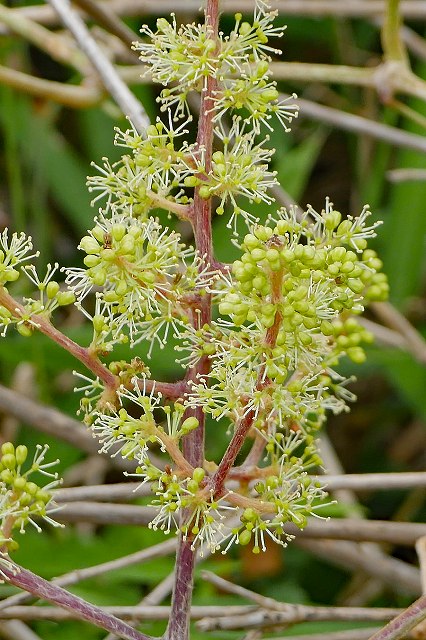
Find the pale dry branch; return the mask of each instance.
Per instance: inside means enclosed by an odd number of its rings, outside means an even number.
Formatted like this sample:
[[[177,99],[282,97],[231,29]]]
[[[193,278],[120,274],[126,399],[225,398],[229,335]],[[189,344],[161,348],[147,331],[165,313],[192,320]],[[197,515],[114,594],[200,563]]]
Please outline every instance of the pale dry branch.
[[[392,329],[399,332],[409,344],[412,351],[418,354],[417,357],[421,362],[426,363],[426,342],[422,335],[415,329],[408,319],[389,302],[372,303],[372,308],[375,314],[386,324]]]
[[[367,575],[380,580],[392,589],[396,589],[400,592],[417,596],[421,593],[420,574],[418,569],[396,558],[391,557],[382,552],[378,554],[376,548],[373,553],[363,545],[354,542],[335,540],[319,540],[296,538],[293,544],[323,559],[333,565],[339,566],[351,571],[362,571]]]
[[[136,564],[141,564],[174,552],[176,548],[176,539],[172,538],[163,542],[137,552],[109,561],[100,564],[69,572],[51,580],[52,584],[63,587],[77,583],[106,573],[110,571],[116,570]],[[21,593],[8,597],[0,602],[0,610],[13,606],[22,604],[32,599],[32,595],[27,593]]]
[[[14,416],[25,424],[31,425],[43,433],[56,437],[76,447],[89,454],[97,454],[99,450],[99,444],[79,421],[68,416],[56,409],[45,406],[21,395],[0,384],[0,412]],[[112,465],[122,470],[134,471],[134,465],[118,456],[113,458],[106,456]]]
[[[8,621],[2,621],[0,624],[0,637],[6,640],[41,640],[40,636],[38,635],[25,624],[19,620],[12,620]]]
[[[33,607],[35,606],[14,606],[0,611],[0,619],[6,620],[16,618],[23,620],[49,620],[58,622],[60,621],[77,619],[78,615],[74,611],[53,606]],[[147,620],[167,620],[170,615],[170,606],[107,606],[98,609],[106,614],[113,616],[121,620],[136,620],[140,621]],[[195,621],[207,617],[215,619],[224,615],[230,618],[241,616],[249,613],[256,608],[252,606],[193,606],[191,609],[191,616]],[[386,613],[379,619],[383,620],[387,620]],[[399,610],[388,610],[394,612]]]
[[[291,15],[319,17],[323,16],[367,18],[374,19],[384,15],[386,8],[386,0],[335,0],[274,0],[273,4],[284,16]],[[175,11],[177,6],[175,0],[103,0],[102,5],[116,14],[125,17],[132,17],[165,14]],[[51,8],[41,4],[27,7],[20,7],[13,10],[46,26],[58,26],[57,16]],[[400,9],[402,16],[407,19],[423,20],[426,15],[426,0],[402,0]],[[252,13],[252,0],[222,0],[221,9],[223,13],[233,13],[238,11]],[[189,13],[198,13],[202,4],[199,0],[185,0],[185,11]]]
[[[135,128],[142,135],[150,122],[148,117],[142,105],[118,75],[114,66],[107,58],[92,36],[84,22],[78,13],[73,10],[67,0],[49,0],[50,4],[54,7],[64,24],[71,32],[81,49],[86,55],[96,70],[103,84],[109,93],[115,100],[124,114],[129,118]]]

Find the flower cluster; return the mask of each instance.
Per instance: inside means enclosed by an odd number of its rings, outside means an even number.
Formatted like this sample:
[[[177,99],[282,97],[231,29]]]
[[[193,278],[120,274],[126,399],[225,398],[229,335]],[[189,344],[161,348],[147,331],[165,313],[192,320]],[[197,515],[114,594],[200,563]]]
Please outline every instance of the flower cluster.
[[[373,338],[356,319],[368,302],[385,299],[389,288],[378,257],[367,245],[377,231],[366,206],[359,215],[343,217],[327,199],[324,210],[274,209],[271,189],[276,183],[268,134],[260,140],[261,129],[273,130],[274,120],[287,129],[298,108],[287,100],[281,100],[270,70],[271,55],[277,53],[272,41],[283,35],[265,1],[257,0],[253,20],[246,21],[237,13],[231,34],[216,33],[209,20],[204,24],[178,25],[176,18],[158,20],[155,31],[145,26],[141,32],[150,39],[135,46],[153,79],[164,87],[158,97],[164,116],[139,134],[134,128],[116,134],[115,143],[125,149],[120,161],[112,165],[105,157],[97,168],[100,174],[87,180],[95,202],[102,204],[93,226],[80,242],[84,267],[66,269],[67,292],[53,279],[58,265],[50,266],[42,280],[31,265],[23,269],[39,292],[37,299],[26,298],[22,307],[0,290],[0,323],[5,327],[14,322],[23,335],[30,335],[42,316],[49,319],[54,308],[74,301],[93,326],[93,340],[80,359],[92,369],[94,378],[80,374],[84,418],[103,451],[135,461],[140,482],[151,484],[157,513],[150,526],[168,533],[173,526],[191,545],[226,551],[232,544],[251,545],[255,553],[265,549],[267,538],[285,545],[289,539],[288,523],[302,529],[324,507],[325,491],[307,474],[322,464],[314,439],[328,412],[342,412],[354,398],[336,367],[343,355],[360,364],[366,357],[362,346]],[[231,266],[215,261],[209,238],[203,238],[203,253],[183,243],[180,234],[164,225],[158,209],[191,223],[197,242],[212,231],[206,218],[213,204],[217,215],[227,216],[241,254]],[[118,344],[149,343],[148,357],[156,344],[162,348],[172,335],[187,373],[179,383],[155,383],[141,357],[102,363]],[[185,442],[196,440],[203,427],[202,415],[207,413],[230,438],[222,460],[199,460],[193,467]],[[0,285],[15,281],[19,275],[17,265],[31,257],[31,240],[14,234],[10,243],[6,232],[0,236]],[[40,515],[45,516],[41,489],[32,494],[20,472],[17,452],[5,450],[0,479],[22,488],[23,495],[35,495]],[[190,140],[188,95],[192,90],[203,94],[203,117],[196,143]],[[32,501],[18,507],[13,526],[30,521]],[[273,212],[261,221],[253,214],[253,202]],[[246,439],[252,447],[240,466],[234,464]],[[159,463],[157,454],[167,454],[167,465]],[[214,144],[208,141],[207,130],[212,133]]]
[[[38,326],[37,319],[42,317],[49,320],[52,314],[57,308],[75,303],[75,295],[70,290],[63,290],[58,282],[53,277],[59,266],[56,262],[55,266],[48,264],[45,278],[40,278],[34,265],[25,265],[21,267],[22,271],[37,288],[37,297],[23,297],[23,304],[15,304],[13,299],[9,296],[7,288],[2,286],[2,297],[0,307],[0,324],[3,328],[1,335],[4,337],[10,325],[14,325],[19,333],[25,337],[29,337]],[[19,263],[27,260],[39,254],[26,255],[32,248],[31,238],[27,238],[23,233],[19,237],[15,233],[6,254],[1,252],[0,257],[3,257],[3,284],[16,281],[20,276],[20,272],[15,268]],[[2,247],[7,248],[7,229],[2,235]]]
[[[124,213],[115,213],[111,218],[101,215],[96,221],[96,226],[81,240],[79,248],[86,253],[84,260],[85,268],[68,268],[66,282],[76,297],[79,305],[92,289],[96,289],[97,303],[95,314],[91,317],[96,334],[103,337],[98,346],[101,351],[110,350],[114,342],[121,342],[127,335],[132,346],[143,340],[157,341],[162,345],[166,342],[170,327],[175,334],[187,324],[194,293],[211,283],[213,274],[207,269],[200,269],[200,260],[195,251],[181,243],[179,234],[161,226],[157,220],[150,218],[144,221],[130,217]],[[106,346],[104,338],[111,334],[110,346]]]
[[[49,514],[58,509],[52,498],[52,490],[60,484],[58,474],[50,471],[51,467],[56,465],[58,461],[48,462],[44,461],[49,446],[37,445],[33,460],[24,472],[23,467],[27,463],[28,451],[27,446],[21,445],[16,447],[10,442],[6,442],[1,446],[0,469],[0,542],[2,553],[16,549],[18,545],[16,541],[12,539],[12,532],[16,529],[23,534],[28,523],[34,526],[37,531],[42,531],[33,518],[40,518],[52,525],[59,526],[57,522],[52,519]],[[34,474],[40,474],[50,479],[47,485],[34,481]]]

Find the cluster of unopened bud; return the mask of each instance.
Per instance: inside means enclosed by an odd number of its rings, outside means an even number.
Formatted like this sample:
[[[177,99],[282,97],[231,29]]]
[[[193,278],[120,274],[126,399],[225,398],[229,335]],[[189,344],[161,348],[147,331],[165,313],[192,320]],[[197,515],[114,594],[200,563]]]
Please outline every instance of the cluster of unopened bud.
[[[2,521],[2,530],[6,526],[9,530],[18,529],[23,532],[28,521],[38,528],[33,521],[33,517],[41,517],[52,523],[53,521],[47,516],[48,508],[52,501],[52,494],[49,488],[58,484],[57,474],[44,473],[54,478],[54,482],[45,487],[38,482],[29,479],[32,474],[38,471],[43,471],[43,467],[49,467],[53,463],[42,464],[46,447],[41,455],[35,456],[33,462],[24,473],[22,466],[27,462],[28,450],[25,445],[14,446],[12,442],[5,442],[1,447],[0,467],[1,499],[0,517]],[[8,538],[5,543],[9,551],[17,548],[17,542]]]

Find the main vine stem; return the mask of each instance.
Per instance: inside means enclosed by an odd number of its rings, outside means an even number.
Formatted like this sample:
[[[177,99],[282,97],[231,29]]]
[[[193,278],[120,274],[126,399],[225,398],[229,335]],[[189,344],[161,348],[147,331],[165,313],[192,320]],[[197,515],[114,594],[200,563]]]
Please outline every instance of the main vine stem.
[[[189,626],[196,552],[192,547],[192,541],[190,533],[187,537],[180,536],[176,560],[175,579],[170,620],[165,635],[165,640],[189,640]],[[203,259],[203,265],[213,265],[213,254],[211,220],[212,203],[210,199],[206,200],[200,197],[199,188],[196,188],[191,212],[196,248]],[[197,138],[198,148],[204,153],[206,175],[211,171],[213,144],[213,98],[217,85],[216,79],[210,76],[206,80],[201,96],[200,113]],[[186,411],[188,416],[195,416],[199,422],[198,428],[186,436],[183,443],[184,456],[193,467],[201,467],[204,461],[204,448],[205,416],[200,407]],[[219,17],[219,0],[206,0],[205,19],[210,38],[217,41]],[[200,327],[211,321],[211,297],[207,295],[200,298],[198,307],[192,321],[195,327]],[[186,378],[189,382],[209,373],[210,364],[208,357],[203,357],[196,365],[188,370]]]

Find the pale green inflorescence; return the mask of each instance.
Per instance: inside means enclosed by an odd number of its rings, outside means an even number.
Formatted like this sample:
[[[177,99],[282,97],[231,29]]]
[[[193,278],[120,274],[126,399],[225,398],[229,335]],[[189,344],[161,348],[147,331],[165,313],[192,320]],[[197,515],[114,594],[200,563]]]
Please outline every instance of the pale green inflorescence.
[[[232,33],[216,38],[207,25],[178,25],[175,17],[157,20],[157,30],[141,29],[147,40],[135,45],[154,82],[164,85],[158,99],[166,116],[140,135],[134,129],[117,133],[115,142],[126,150],[120,161],[112,166],[106,158],[88,183],[97,203],[104,202],[93,226],[80,243],[85,267],[67,269],[65,293],[53,279],[56,264],[41,282],[32,266],[23,269],[40,291],[39,298],[25,301],[25,316],[0,307],[0,320],[5,328],[14,321],[23,334],[32,333],[39,313],[49,315],[59,304],[75,301],[93,325],[92,354],[100,359],[113,352],[117,344],[149,342],[149,356],[155,344],[162,348],[173,336],[183,367],[194,367],[204,356],[210,360],[209,372],[189,382],[189,391],[176,401],[167,403],[157,391],[148,368],[140,358],[109,363],[109,369],[121,386],[106,397],[102,381],[80,374],[84,417],[105,451],[136,461],[139,481],[151,483],[158,512],[150,526],[169,532],[174,527],[196,544],[225,551],[233,544],[252,544],[254,553],[264,549],[268,537],[285,545],[290,537],[285,530],[289,521],[300,528],[325,505],[325,490],[307,474],[321,464],[315,437],[329,410],[338,414],[354,396],[334,367],[344,355],[356,363],[364,362],[363,345],[373,338],[356,319],[368,302],[387,298],[387,279],[380,271],[381,261],[366,243],[375,236],[376,223],[370,223],[368,206],[357,216],[343,217],[328,200],[322,212],[278,209],[260,224],[250,204],[263,202],[270,212],[274,201],[270,190],[277,180],[269,165],[275,150],[268,148],[264,130],[272,131],[274,121],[286,129],[298,110],[290,100],[281,100],[270,70],[270,54],[280,53],[269,42],[282,36],[284,28],[274,26],[275,15],[263,1],[257,1],[253,20],[248,22],[237,13]],[[185,416],[186,409],[201,409],[231,434],[248,420],[248,436],[262,451],[249,475],[239,483],[238,471],[218,489],[213,480],[218,461],[206,461],[204,468],[192,468],[182,455],[182,439],[199,425],[197,418]],[[188,219],[195,188],[203,199],[214,198],[215,213],[226,216],[242,255],[231,265],[214,270],[194,248],[184,245],[179,234],[166,227],[153,215],[158,208]],[[206,150],[187,140],[191,117],[187,101],[190,92],[204,92],[210,77],[216,82],[211,108],[216,146],[207,171]],[[31,251],[30,239],[14,235],[11,243],[1,235],[0,276],[5,285],[19,277],[17,266]],[[216,320],[198,327],[196,306],[205,295],[212,295]],[[150,454],[153,447],[168,455],[171,467],[161,468]],[[88,294],[95,296],[95,303],[86,304]]]
[[[9,562],[7,558],[8,553],[16,549],[19,545],[13,538],[13,533],[16,529],[21,533],[25,532],[26,525],[31,524],[39,533],[41,529],[35,520],[41,519],[52,526],[61,526],[50,515],[58,509],[54,501],[52,492],[61,482],[57,473],[49,470],[60,461],[45,462],[45,457],[49,447],[37,445],[32,461],[28,462],[28,448],[24,445],[15,446],[10,442],[6,442],[1,445],[0,466],[0,577],[4,577],[1,567],[14,571],[14,565]],[[47,484],[41,482],[39,476],[48,478]]]

